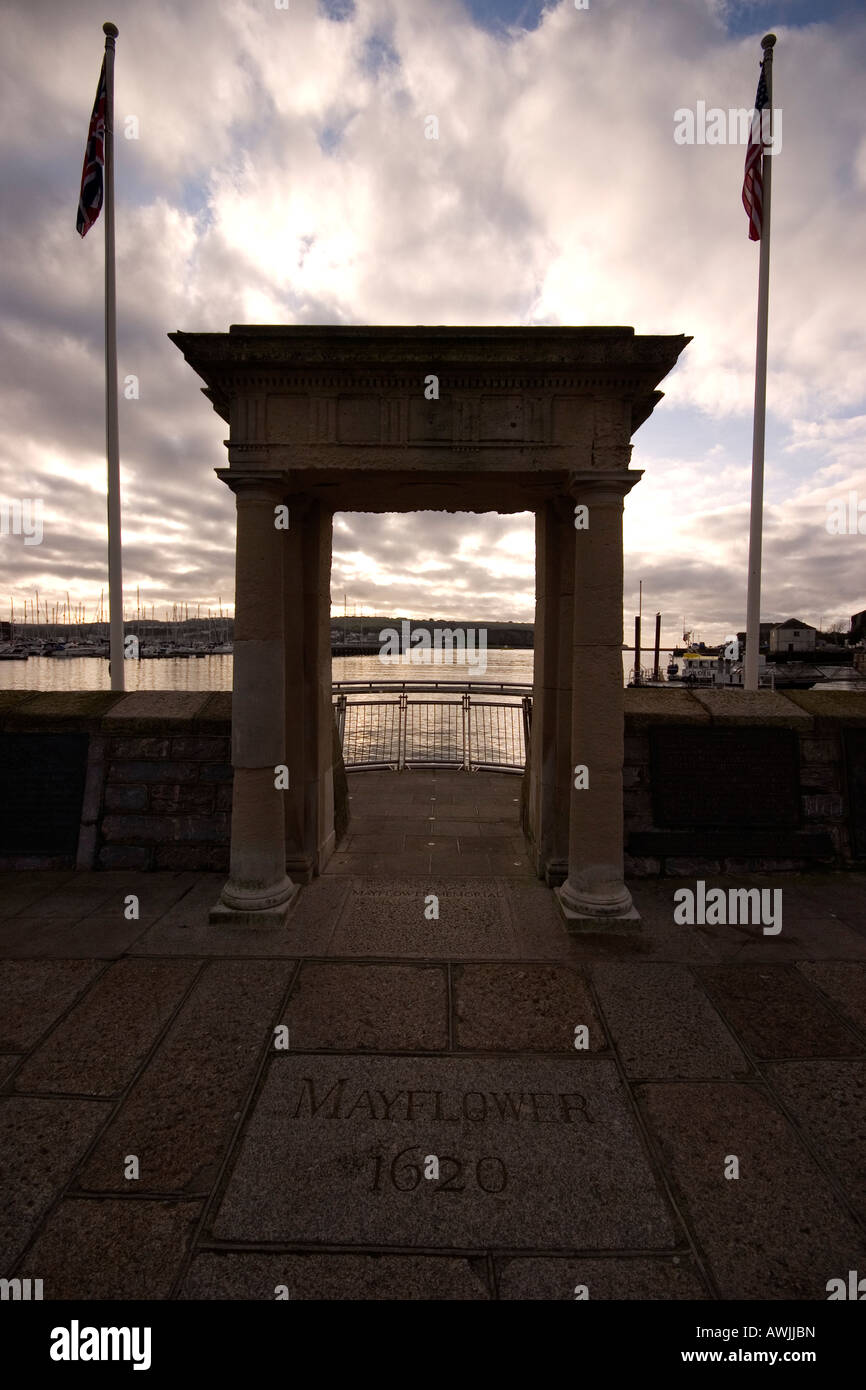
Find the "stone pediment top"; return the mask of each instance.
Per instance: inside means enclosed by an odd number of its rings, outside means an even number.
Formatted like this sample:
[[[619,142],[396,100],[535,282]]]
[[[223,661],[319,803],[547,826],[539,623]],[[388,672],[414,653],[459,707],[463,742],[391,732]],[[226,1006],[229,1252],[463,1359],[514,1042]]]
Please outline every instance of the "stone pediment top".
[[[348,386],[366,392],[406,390],[432,372],[443,378],[442,386],[457,389],[568,391],[629,396],[633,403],[633,429],[648,417],[661,394],[654,389],[673,367],[690,338],[685,335],[637,335],[632,327],[503,327],[291,325],[232,325],[227,333],[172,332],[168,335],[206,385],[205,392],[217,412],[227,420],[231,397],[253,390],[266,392],[283,386],[303,390],[341,390]]]
[[[457,366],[579,369],[594,366],[661,368],[659,379],[670,370],[691,338],[685,335],[637,335],[632,327],[498,327],[290,325],[286,326],[232,325],[227,333],[192,333],[180,331],[168,334],[193,366],[282,365],[289,367],[339,367],[364,366],[376,368],[449,362]]]

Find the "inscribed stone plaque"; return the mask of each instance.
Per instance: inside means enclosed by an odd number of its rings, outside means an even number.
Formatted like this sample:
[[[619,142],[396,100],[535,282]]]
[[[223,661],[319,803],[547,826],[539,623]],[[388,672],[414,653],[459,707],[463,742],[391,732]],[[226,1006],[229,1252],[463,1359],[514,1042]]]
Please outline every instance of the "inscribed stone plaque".
[[[654,824],[658,827],[687,828],[727,828],[738,827],[795,828],[799,825],[800,805],[797,733],[789,729],[720,727],[714,728],[660,726],[650,730],[651,774]]]
[[[845,730],[844,741],[850,813],[850,828],[852,847],[855,857],[866,858],[866,730],[858,727]]]
[[[0,854],[74,855],[77,849],[87,762],[88,734],[56,734],[0,733]]]
[[[474,1247],[631,1249],[670,1246],[676,1240],[613,1063],[601,1060],[306,1057],[274,1057],[213,1229],[217,1239],[462,1248]]]

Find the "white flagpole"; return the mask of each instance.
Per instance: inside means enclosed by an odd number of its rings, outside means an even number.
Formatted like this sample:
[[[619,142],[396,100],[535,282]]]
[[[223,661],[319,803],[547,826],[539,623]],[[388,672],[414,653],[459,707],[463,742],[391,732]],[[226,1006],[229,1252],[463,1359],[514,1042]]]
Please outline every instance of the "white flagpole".
[[[763,502],[768,314],[772,155],[761,154],[762,178],[762,204],[757,325],[756,363],[753,434],[750,531],[744,675],[744,690],[754,691],[758,690],[762,549],[762,518]],[[773,50],[777,36],[768,33],[761,41],[764,54],[763,70],[767,91],[767,109],[772,139],[772,74]],[[763,143],[764,117],[761,112],[761,131]]]
[[[110,625],[110,677],[112,691],[125,690],[121,533],[116,316],[114,211],[114,68],[115,40],[119,31],[113,23],[107,22],[102,26],[106,36],[105,53],[106,100],[104,149],[105,211],[105,344],[106,366],[106,422],[109,608]]]

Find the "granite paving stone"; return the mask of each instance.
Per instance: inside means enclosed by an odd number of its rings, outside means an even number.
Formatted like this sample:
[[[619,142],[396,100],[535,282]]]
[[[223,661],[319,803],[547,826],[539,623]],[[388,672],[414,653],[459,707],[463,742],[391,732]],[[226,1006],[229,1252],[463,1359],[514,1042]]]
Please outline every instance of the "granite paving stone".
[[[411,873],[425,876],[430,870],[430,851],[408,853],[404,851],[390,856],[349,851],[335,853],[329,861],[325,871],[325,876],[363,876],[388,879],[398,873],[402,874]]]
[[[198,962],[123,960],[114,963],[30,1056],[15,1080],[16,1092],[66,1092],[106,1097],[120,1092],[129,1081],[200,969]]]
[[[820,997],[792,967],[781,965],[761,965],[749,967],[735,966],[704,969],[701,978],[736,1034],[757,1057],[839,1056],[862,1054],[865,1046],[823,1003]]]
[[[434,851],[437,857],[446,851],[458,853],[457,835],[431,834],[407,835],[405,839],[405,849],[409,851],[422,852],[426,850]]]
[[[430,859],[430,868],[435,874],[448,875],[465,875],[470,876],[493,875],[492,856],[477,849],[462,851],[455,848],[447,847]]]
[[[226,874],[189,871],[181,851],[155,874],[136,869],[6,871],[0,877],[0,1083],[10,1159],[3,1164],[7,1260],[36,1242],[13,1273],[45,1280],[46,1297],[168,1297],[184,1273],[183,1298],[275,1299],[278,1284],[294,1299],[562,1299],[586,1283],[590,1299],[825,1298],[827,1281],[866,1268],[866,873],[747,873],[728,860],[725,875],[682,859],[684,877],[628,879],[642,919],[634,933],[568,933],[552,891],[536,877],[519,824],[520,781],[500,775],[423,770],[349,774],[351,822],[338,854],[299,894],[282,928],[209,926]],[[180,730],[166,753],[138,697],[120,696],[113,727],[132,761],[189,763],[220,776],[217,809],[227,812],[231,773],[201,760],[222,750],[200,736],[202,710],[220,705],[220,736],[228,729],[229,697],[170,693],[164,709]],[[782,889],[784,930],[674,923],[674,891],[699,877],[712,886]],[[590,1051],[574,1050],[575,1009],[590,1014]],[[215,1196],[196,1252],[188,1249],[207,1194]],[[276,1049],[271,1029],[283,1018],[289,1029],[289,1051]],[[124,1181],[126,1154],[141,1158],[141,1181]],[[124,899],[139,897],[139,920],[124,919]],[[724,1178],[728,1155],[739,1156],[740,1178]],[[432,1157],[441,1173],[421,1176]]]
[[[849,1199],[862,1217],[866,1218],[866,1061],[811,1060],[768,1064],[763,1068],[771,1086],[788,1107],[815,1150],[832,1170]]]
[[[564,1258],[532,1258],[498,1259],[496,1265],[499,1298],[505,1300],[626,1300],[644,1301],[701,1300],[709,1297],[692,1257],[683,1255],[652,1258],[614,1256],[598,1259],[580,1257]]]
[[[499,877],[523,879],[527,877],[530,871],[529,861],[526,855],[513,851],[507,852],[493,852],[488,855],[490,871],[495,878]]]
[[[806,959],[825,960],[841,959],[866,960],[866,936],[835,917],[790,918],[786,914],[779,935],[764,935],[761,926],[705,926],[701,929],[713,957],[727,962],[749,964],[795,962]]]
[[[0,1050],[23,1052],[29,1050],[46,1030],[88,986],[104,967],[102,962],[90,960],[57,960],[47,961],[0,960]]]
[[[866,963],[817,961],[798,963],[798,970],[824,993],[849,1021],[860,1031],[861,1035],[866,1036]]]
[[[653,962],[601,962],[593,967],[592,978],[607,1023],[627,1074],[631,1077],[675,1078],[731,1076],[748,1072],[749,1064],[730,1032],[686,966]]]
[[[437,966],[363,964],[328,962],[304,962],[282,1021],[289,1026],[289,1052],[308,1049],[380,1051],[438,1051],[448,1047],[448,1001],[445,969]]]
[[[348,884],[340,878],[321,877],[301,888],[290,917],[284,927],[256,927],[209,924],[209,912],[218,900],[225,881],[225,874],[201,875],[202,882],[144,932],[129,949],[133,955],[241,956],[291,956],[324,954],[348,889]]]
[[[68,1098],[50,1099],[6,1094],[0,1099],[0,1276],[6,1277],[56,1194],[66,1181],[112,1109],[110,1103]]]
[[[213,1181],[254,1074],[256,1064],[271,1034],[273,1014],[288,983],[290,968],[288,962],[216,961],[207,966],[148,1066],[85,1165],[79,1180],[83,1191],[116,1191],[124,1188],[123,1156],[134,1153],[139,1159],[141,1192],[204,1193]]]
[[[283,1254],[203,1252],[194,1259],[180,1296],[188,1300],[275,1300],[278,1288],[283,1299],[328,1301],[489,1300],[485,1261],[439,1256],[364,1254]]]
[[[0,875],[0,919],[7,918],[48,897],[74,877],[74,870],[40,870],[12,873],[5,872]]]
[[[809,915],[818,916],[830,910],[848,925],[862,929],[866,928],[866,874],[860,873],[830,874],[817,878],[813,876],[803,881],[801,895],[804,902],[812,906],[815,910]]]
[[[47,918],[18,915],[0,924],[0,958],[15,960],[46,958],[88,959],[101,962],[120,957],[148,930],[144,922],[126,919],[122,913],[114,912],[110,916],[90,915],[73,922],[55,916]]]
[[[6,1085],[5,1084],[21,1060],[21,1055],[0,1055],[0,1086]]]
[[[472,964],[453,967],[456,1042],[459,1048],[494,1051],[531,1051],[562,1052],[578,1058],[606,1049],[607,1042],[585,979],[575,967],[556,964]],[[583,1051],[575,1050],[575,1028],[581,1024],[588,1029],[588,1047]]]
[[[404,838],[407,840],[405,848],[416,848],[414,844],[409,843],[412,837],[404,837],[403,833],[352,833],[351,828],[345,842],[347,850],[353,853],[360,853],[371,852],[379,854],[398,853],[404,849]]]
[[[467,876],[464,880],[429,874],[423,880],[355,880],[327,950],[330,956],[396,957],[433,959],[492,958],[515,955],[512,930],[500,884]],[[438,920],[424,915],[435,907],[428,899],[438,897]]]
[[[21,1276],[44,1277],[44,1299],[73,1300],[159,1300],[168,1298],[200,1216],[201,1202],[116,1199],[93,1200],[65,1199],[49,1217],[22,1264]]]
[[[92,873],[77,876],[39,899],[38,914],[40,918],[59,918],[68,923],[72,923],[93,912],[111,910],[115,902],[120,916],[123,912],[123,898],[113,883],[103,880],[101,875]]]
[[[614,1065],[600,1060],[543,1059],[319,1057],[286,1057],[272,1064],[249,1123],[212,1231],[217,1240],[252,1241],[265,1228],[273,1241],[462,1249],[487,1247],[629,1249],[671,1247],[675,1235]],[[439,1178],[422,1176],[430,1156],[439,1160]],[[292,1183],[274,1183],[274,1172],[292,1174]]]
[[[574,939],[569,935],[553,894],[541,881],[516,878],[509,880],[504,895],[516,947],[515,953],[524,960],[539,959],[566,960],[580,956],[574,945]]]
[[[826,1299],[826,1281],[866,1265],[866,1240],[781,1112],[753,1086],[737,1083],[652,1083],[639,1087],[639,1097],[682,1205],[682,1210],[710,1264],[723,1298],[765,1300],[790,1299]],[[740,1178],[725,1178],[725,1169],[731,1156],[738,1158]]]

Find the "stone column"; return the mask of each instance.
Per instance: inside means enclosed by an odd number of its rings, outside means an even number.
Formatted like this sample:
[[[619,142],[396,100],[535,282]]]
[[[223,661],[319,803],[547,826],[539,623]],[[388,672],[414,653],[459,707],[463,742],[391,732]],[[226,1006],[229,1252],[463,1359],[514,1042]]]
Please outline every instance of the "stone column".
[[[308,883],[314,875],[321,873],[334,848],[333,737],[330,630],[330,585],[332,513],[317,500],[306,496],[287,497],[291,523],[285,537],[285,561],[284,572],[286,701],[284,715],[287,760],[292,772],[291,788],[286,794],[286,870],[295,882]]]
[[[624,851],[622,773],[624,748],[622,515],[624,497],[641,475],[639,471],[573,473],[568,480],[573,505],[587,507],[586,528],[575,527],[575,571],[572,670],[572,703],[568,877],[557,893],[564,916],[570,924],[585,923],[584,919],[638,919],[623,877]],[[575,786],[575,768],[585,768],[585,786]]]
[[[567,875],[568,864],[571,746],[571,696],[574,574],[574,547],[573,504],[565,495],[546,502],[536,510],[536,585],[535,638],[529,802],[529,828],[536,872],[552,887],[561,883]]]
[[[285,791],[276,788],[276,767],[286,763],[284,713],[285,708],[283,570],[285,532],[275,527],[275,507],[283,501],[284,488],[278,475],[219,469],[219,476],[234,490],[237,501],[236,580],[233,675],[232,756],[234,771],[230,873],[219,902],[210,912],[210,922],[249,925],[283,925],[299,890],[285,873]]]

